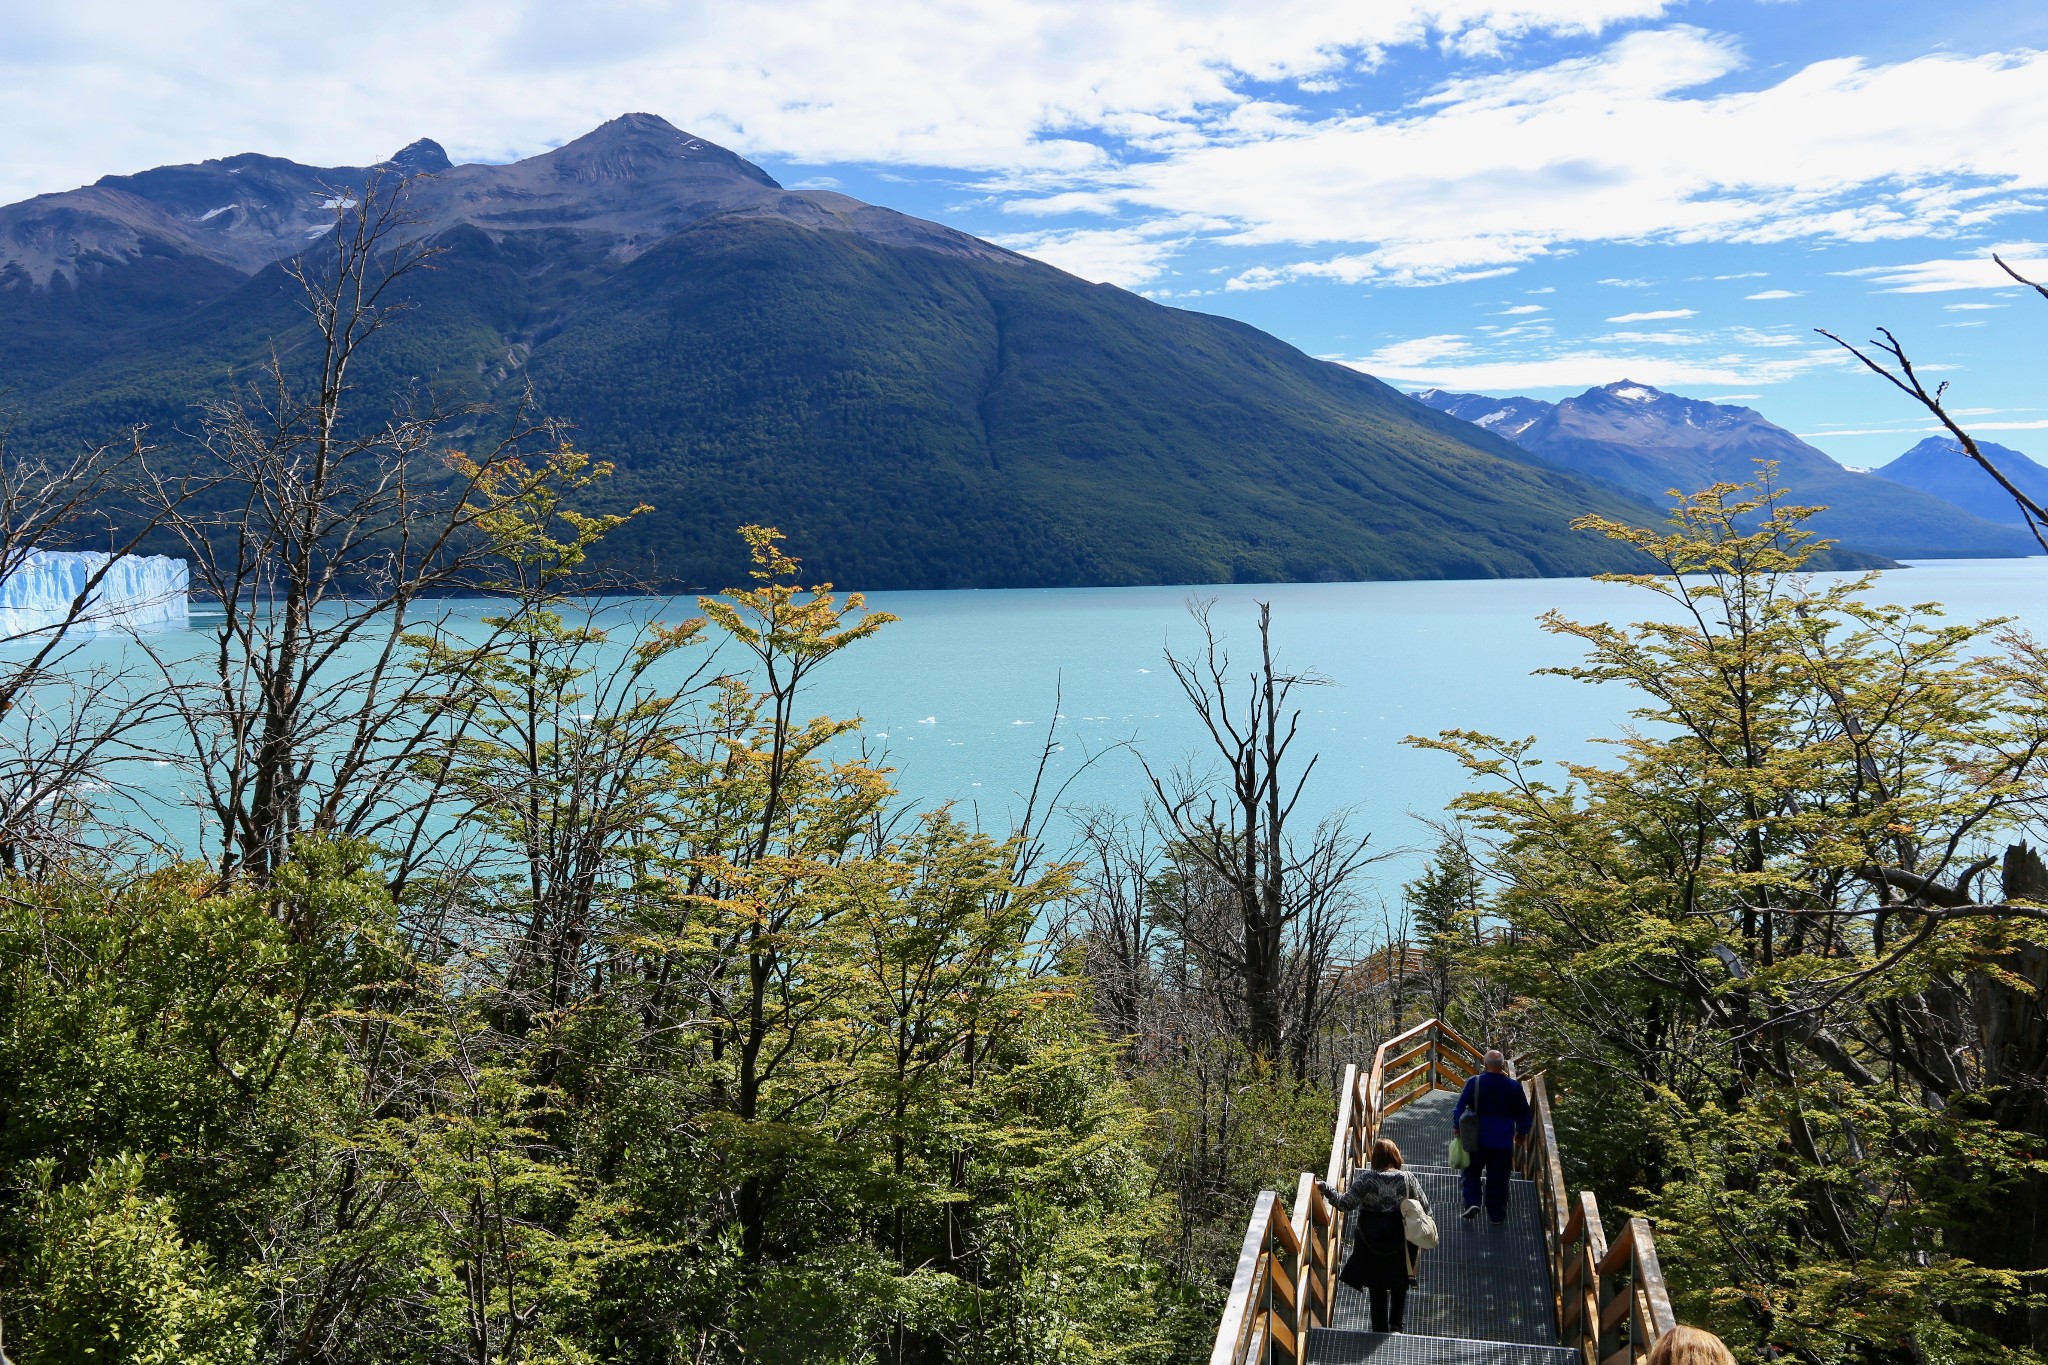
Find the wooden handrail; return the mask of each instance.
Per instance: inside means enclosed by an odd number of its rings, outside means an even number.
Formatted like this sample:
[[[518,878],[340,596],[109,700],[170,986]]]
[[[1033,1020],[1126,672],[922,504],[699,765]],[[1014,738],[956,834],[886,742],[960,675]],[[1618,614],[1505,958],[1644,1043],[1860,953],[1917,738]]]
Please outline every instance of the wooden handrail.
[[[1558,1339],[1581,1350],[1585,1365],[1641,1365],[1656,1340],[1675,1325],[1650,1223],[1632,1217],[1609,1245],[1593,1193],[1568,1191],[1545,1077],[1539,1073],[1522,1081],[1532,1107],[1531,1134],[1516,1153],[1519,1172],[1536,1183]],[[1262,1191],[1254,1205],[1209,1365],[1298,1365],[1311,1331],[1330,1322],[1347,1217],[1324,1198],[1315,1175],[1304,1171],[1297,1181],[1292,1216],[1278,1192]],[[1386,1117],[1433,1090],[1455,1088],[1483,1068],[1484,1052],[1445,1022],[1431,1018],[1378,1045],[1368,1070],[1345,1066],[1324,1180],[1341,1190],[1370,1149]]]
[[[1643,1218],[1630,1218],[1611,1245],[1606,1239],[1595,1196],[1590,1191],[1568,1192],[1546,1079],[1540,1073],[1523,1082],[1532,1110],[1532,1132],[1518,1154],[1519,1171],[1536,1184],[1547,1248],[1556,1325],[1560,1343],[1579,1347],[1586,1365],[1640,1365],[1658,1338],[1676,1325],[1656,1253],[1651,1225]]]
[[[1333,1187],[1342,1180],[1349,1164],[1347,1139],[1350,1135],[1357,1098],[1358,1072],[1356,1064],[1346,1064],[1340,1091],[1337,1115],[1325,1178]]]

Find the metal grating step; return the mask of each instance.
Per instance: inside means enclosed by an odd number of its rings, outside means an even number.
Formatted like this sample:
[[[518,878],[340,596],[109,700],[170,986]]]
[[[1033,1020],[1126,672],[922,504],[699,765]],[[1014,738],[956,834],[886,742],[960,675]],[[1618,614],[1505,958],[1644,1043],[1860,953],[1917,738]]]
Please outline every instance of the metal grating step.
[[[1444,1165],[1436,1165],[1408,1162],[1402,1168],[1417,1174],[1438,1174],[1456,1177],[1460,1175],[1459,1171]],[[1517,1184],[1525,1183],[1524,1178],[1511,1172],[1511,1183]]]
[[[1440,1163],[1444,1160],[1452,1133],[1450,1121],[1458,1095],[1448,1091],[1437,1091],[1423,1095],[1386,1117],[1381,1126],[1380,1135],[1394,1140],[1402,1150],[1406,1164],[1412,1166],[1427,1162]]]
[[[1388,1334],[1318,1328],[1310,1331],[1304,1359],[1307,1365],[1447,1365],[1579,1365],[1582,1353],[1568,1348],[1457,1339],[1408,1334]]]

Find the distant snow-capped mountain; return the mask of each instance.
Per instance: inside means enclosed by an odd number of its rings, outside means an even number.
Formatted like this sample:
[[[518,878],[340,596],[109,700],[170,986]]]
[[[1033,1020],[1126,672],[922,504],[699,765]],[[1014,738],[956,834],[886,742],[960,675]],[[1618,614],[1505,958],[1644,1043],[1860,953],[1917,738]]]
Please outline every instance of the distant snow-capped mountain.
[[[1573,472],[1655,505],[1669,505],[1669,490],[1693,491],[1718,482],[1744,482],[1756,477],[1758,460],[1777,463],[1779,483],[1794,504],[1825,506],[1809,526],[1849,548],[1894,558],[2025,554],[2036,548],[2024,532],[1981,516],[1922,488],[1852,472],[1753,409],[1689,398],[1624,379],[1552,404],[1521,396],[1497,398],[1432,389],[1413,394],[1420,401],[1514,440],[1542,462]]]
[[[1427,389],[1411,395],[1421,402],[1507,438],[1514,439],[1549,413],[1555,405],[1527,397],[1493,398],[1475,393],[1459,393],[1438,389]]]
[[[1961,446],[1950,437],[1940,436],[1923,440],[1886,465],[1871,470],[1874,475],[1939,496],[1987,520],[2022,527],[2026,524],[2017,503],[1987,472],[1962,452]],[[1996,443],[1979,441],[1979,448],[2008,480],[2036,502],[2048,507],[2048,469],[2019,451]]]

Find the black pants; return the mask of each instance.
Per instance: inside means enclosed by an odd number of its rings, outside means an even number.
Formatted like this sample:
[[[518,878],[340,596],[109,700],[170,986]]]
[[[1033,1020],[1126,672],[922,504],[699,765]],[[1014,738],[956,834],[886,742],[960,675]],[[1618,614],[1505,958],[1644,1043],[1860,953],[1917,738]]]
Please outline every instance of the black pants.
[[[1511,1176],[1512,1148],[1482,1148],[1472,1155],[1471,1163],[1462,1172],[1462,1191],[1467,1207],[1479,1206],[1482,1202],[1481,1186],[1484,1175],[1484,1206],[1491,1222],[1502,1222],[1507,1212]]]
[[[1405,1277],[1391,1283],[1377,1282],[1370,1283],[1367,1290],[1370,1313],[1371,1329],[1376,1332],[1402,1331],[1409,1286]]]

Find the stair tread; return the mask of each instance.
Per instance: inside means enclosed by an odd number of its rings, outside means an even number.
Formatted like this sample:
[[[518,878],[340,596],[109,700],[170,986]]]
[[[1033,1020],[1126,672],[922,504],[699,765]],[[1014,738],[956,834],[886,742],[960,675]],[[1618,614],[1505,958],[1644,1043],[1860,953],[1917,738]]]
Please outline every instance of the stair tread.
[[[1310,1332],[1303,1357],[1307,1365],[1397,1365],[1573,1365],[1582,1358],[1579,1351],[1565,1347],[1399,1333],[1385,1333],[1317,1327]]]

